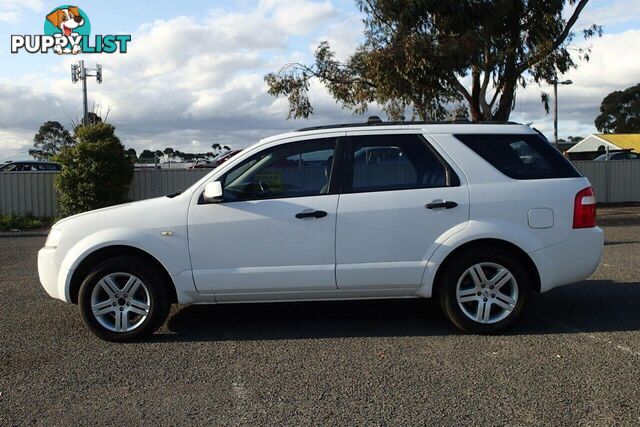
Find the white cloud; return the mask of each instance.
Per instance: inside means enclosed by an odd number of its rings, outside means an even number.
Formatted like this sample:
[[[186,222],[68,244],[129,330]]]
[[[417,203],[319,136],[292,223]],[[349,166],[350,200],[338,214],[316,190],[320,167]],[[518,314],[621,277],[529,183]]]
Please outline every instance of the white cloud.
[[[309,53],[289,52],[291,39],[315,32],[338,19],[330,2],[290,1],[261,1],[256,8],[244,10],[214,10],[202,17],[178,16],[168,20],[158,20],[142,25],[134,35],[126,55],[87,55],[83,58],[90,66],[97,62],[103,65],[104,81],[101,86],[89,80],[90,104],[94,100],[105,110],[109,109],[109,120],[117,125],[118,133],[124,143],[137,149],[170,146],[190,150],[209,147],[211,139],[238,146],[246,146],[259,138],[308,124],[285,120],[286,103],[269,95],[263,79],[264,74],[291,60],[309,60]],[[79,119],[81,112],[79,85],[72,85],[67,76],[70,65],[80,58],[65,56],[55,68],[54,75],[65,77],[51,78],[51,70],[43,70],[12,82],[0,84],[0,128],[15,127],[35,130],[45,120],[57,120],[67,125],[70,119]],[[0,142],[0,151],[9,149]]]
[[[594,8],[590,7],[585,8],[578,22],[578,28],[581,26],[586,26],[594,24],[602,25],[605,27],[620,24],[631,22],[636,22],[640,17],[640,0],[614,0],[609,2],[604,6]]]
[[[317,27],[318,23],[326,20],[336,15],[330,2],[317,3],[299,0],[279,1],[276,5],[274,14],[275,22],[280,28],[292,34],[296,34],[300,35],[307,34]]]
[[[117,126],[118,134],[125,145],[139,149],[173,147],[185,150],[206,150],[214,140],[239,147],[245,146],[260,138],[284,131],[314,124],[364,120],[339,106],[318,82],[313,82],[310,89],[311,100],[316,113],[310,120],[285,121],[288,105],[286,99],[269,96],[262,75],[292,61],[309,62],[311,52],[320,40],[329,40],[340,60],[347,59],[362,38],[361,17],[356,13],[338,15],[329,2],[265,0],[250,10],[215,10],[200,17],[181,16],[147,23],[134,32],[127,55],[86,55],[84,59],[91,65],[98,62],[104,65],[104,84],[89,83],[89,98],[110,111],[109,120]],[[16,158],[15,150],[22,150],[23,158],[37,129],[44,120],[57,120],[66,125],[81,116],[80,88],[68,80],[69,65],[78,57],[64,57],[53,70],[45,69],[9,82],[0,83],[0,159]],[[590,132],[602,98],[609,92],[636,84],[640,71],[640,56],[632,54],[640,48],[640,31],[628,31],[592,40],[593,50],[590,61],[563,77],[573,79],[574,85],[560,88],[561,136]],[[540,88],[533,85],[518,92],[516,110],[511,118],[524,122],[532,122],[542,130],[551,130],[552,118],[546,115],[540,102]],[[380,114],[374,104],[367,114]]]
[[[7,160],[16,160],[24,158],[24,153],[28,151],[28,149],[32,147],[33,142],[33,138],[37,130],[33,132],[25,131],[24,129],[16,128],[4,128],[0,130],[0,162]]]
[[[44,8],[44,0],[3,0],[0,4],[0,22],[14,23],[21,21],[25,10],[36,12],[42,11]]]
[[[599,113],[600,104],[603,98],[612,91],[625,89],[640,82],[640,56],[631,53],[640,50],[640,30],[630,30],[622,33],[606,35],[598,39],[593,39],[581,45],[592,44],[592,51],[589,62],[581,62],[576,70],[571,70],[561,78],[573,80],[573,85],[559,87],[559,132],[561,136],[584,134],[595,132],[593,121]],[[533,122],[540,130],[549,129],[548,136],[552,135],[552,116],[545,114],[540,98],[541,90],[553,95],[553,89],[549,86],[530,85],[525,89],[518,92],[516,108],[512,118],[526,122]]]
[[[350,55],[354,53],[356,48],[363,40],[363,31],[364,27],[362,21],[362,17],[358,14],[353,14],[338,22],[329,25],[325,33],[315,39],[309,49],[315,50],[321,41],[328,41],[338,60],[343,61],[347,60]]]

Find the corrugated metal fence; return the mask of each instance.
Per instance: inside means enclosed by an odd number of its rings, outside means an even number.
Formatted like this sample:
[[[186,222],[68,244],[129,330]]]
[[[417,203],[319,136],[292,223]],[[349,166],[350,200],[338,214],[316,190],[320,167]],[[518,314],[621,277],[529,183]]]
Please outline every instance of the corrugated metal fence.
[[[49,217],[57,215],[57,196],[53,184],[57,172],[10,172],[0,174],[0,214],[45,216]],[[640,202],[640,160],[617,160],[607,162],[577,161],[573,162],[591,182],[594,187],[598,201],[603,203],[626,202]],[[185,189],[207,174],[211,170],[135,170],[128,197],[132,200],[138,200],[165,195]]]
[[[51,217],[57,215],[57,197],[54,185],[55,176],[59,172],[9,172],[0,174],[0,215],[29,215]],[[185,189],[211,171],[211,169],[187,170],[136,170],[130,187],[129,200],[140,200],[170,194]]]
[[[162,196],[184,190],[211,171],[211,169],[198,169],[194,170],[180,169],[163,169],[161,170],[136,170],[130,187],[129,195],[129,199],[134,200],[140,200],[149,198]]]
[[[607,203],[632,202],[640,202],[640,161],[636,160],[616,160],[612,161],[573,161],[576,166],[591,182],[594,188],[598,202]]]
[[[57,195],[54,189],[54,179],[58,172],[5,172],[0,174],[0,214],[5,215],[13,214],[16,215],[23,215],[30,214],[36,216],[52,217],[56,215],[57,211]]]

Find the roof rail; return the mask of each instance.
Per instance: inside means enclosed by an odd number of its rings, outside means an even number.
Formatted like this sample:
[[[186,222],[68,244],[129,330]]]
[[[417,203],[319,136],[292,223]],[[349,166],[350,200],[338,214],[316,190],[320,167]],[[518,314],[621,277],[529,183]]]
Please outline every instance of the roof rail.
[[[369,126],[382,126],[405,125],[413,125],[466,124],[476,124],[480,125],[485,124],[495,124],[518,125],[521,123],[506,121],[490,121],[476,122],[470,121],[464,116],[456,116],[453,120],[435,121],[383,121],[377,116],[369,116],[366,123],[352,123],[334,124],[314,126],[297,129],[296,132],[336,128],[360,127]]]

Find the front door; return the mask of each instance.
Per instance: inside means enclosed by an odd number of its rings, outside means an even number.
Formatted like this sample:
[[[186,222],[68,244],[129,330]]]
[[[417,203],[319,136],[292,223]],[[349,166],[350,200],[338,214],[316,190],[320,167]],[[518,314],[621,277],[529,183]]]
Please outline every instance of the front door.
[[[365,132],[353,132],[347,138],[343,185],[338,211],[336,250],[336,274],[338,288],[345,290],[370,289],[413,292],[421,283],[427,260],[436,248],[438,238],[466,225],[469,213],[468,192],[465,184],[422,135],[407,133],[369,135]]]
[[[330,189],[331,170],[338,136],[285,143],[263,150],[241,162],[220,178],[223,188],[223,200],[218,203],[204,203],[202,199],[190,207],[188,228],[191,260],[195,282],[198,292],[216,295],[220,300],[247,299],[248,295],[271,293],[293,293],[335,290],[335,230],[338,195]]]

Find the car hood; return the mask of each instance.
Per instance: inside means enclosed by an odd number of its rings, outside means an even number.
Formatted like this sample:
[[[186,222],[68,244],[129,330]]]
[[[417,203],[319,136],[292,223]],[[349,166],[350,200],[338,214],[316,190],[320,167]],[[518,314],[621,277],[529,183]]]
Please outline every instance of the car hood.
[[[164,204],[168,204],[172,199],[163,196],[155,198],[125,203],[89,211],[70,216],[62,219],[54,224],[53,227],[58,228],[79,225],[95,224],[112,225],[120,221],[125,221],[129,223],[136,222],[150,213],[162,208]]]
[[[63,218],[55,223],[53,227],[61,226],[70,222],[83,218],[90,216],[94,216],[110,211],[119,210],[140,202],[130,202],[126,203],[88,211],[73,215]]]

